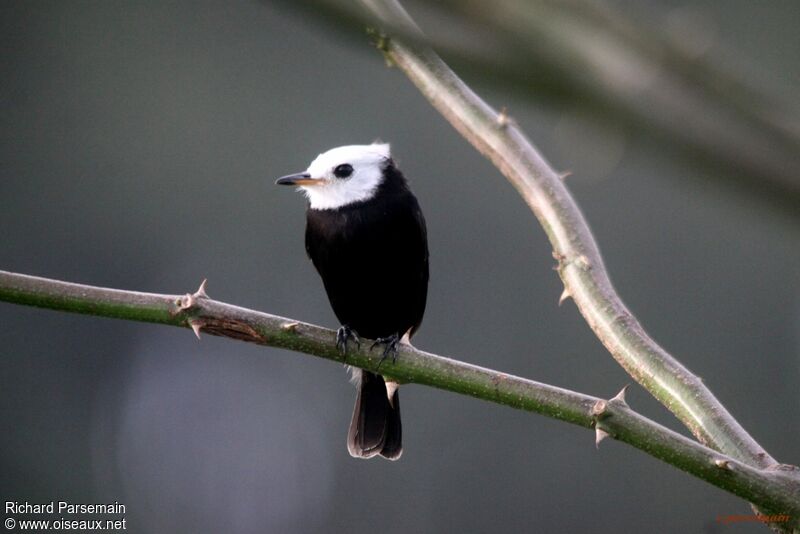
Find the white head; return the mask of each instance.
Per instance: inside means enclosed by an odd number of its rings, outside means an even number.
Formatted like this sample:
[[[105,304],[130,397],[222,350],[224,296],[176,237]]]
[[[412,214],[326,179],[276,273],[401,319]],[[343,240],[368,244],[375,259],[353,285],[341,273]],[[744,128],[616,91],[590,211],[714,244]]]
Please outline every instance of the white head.
[[[311,163],[306,172],[287,176],[277,180],[276,184],[289,185],[298,185],[308,198],[311,208],[321,210],[338,208],[356,202],[366,200],[372,197],[383,179],[382,168],[384,164],[390,157],[390,146],[386,144],[373,144],[369,145],[352,145],[335,148],[321,154]]]

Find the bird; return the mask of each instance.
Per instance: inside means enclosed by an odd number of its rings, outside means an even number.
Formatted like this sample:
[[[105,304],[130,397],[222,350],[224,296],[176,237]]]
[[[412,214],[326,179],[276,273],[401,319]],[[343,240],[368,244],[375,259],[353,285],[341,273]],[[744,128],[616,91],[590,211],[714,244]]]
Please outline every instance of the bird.
[[[417,199],[392,158],[389,144],[376,142],[368,145],[351,145],[334,148],[318,155],[304,172],[283,176],[275,184],[295,186],[307,197],[305,241],[306,252],[321,277],[331,306],[341,326],[337,329],[336,346],[345,356],[350,341],[360,347],[360,337],[376,340],[370,348],[384,346],[380,366],[389,355],[396,362],[399,343],[408,343],[421,325],[426,305],[429,276],[429,258],[426,223]],[[353,367],[351,371],[357,394],[347,438],[348,452],[355,458],[383,457],[390,460],[399,460],[403,450],[398,383],[381,375]]]

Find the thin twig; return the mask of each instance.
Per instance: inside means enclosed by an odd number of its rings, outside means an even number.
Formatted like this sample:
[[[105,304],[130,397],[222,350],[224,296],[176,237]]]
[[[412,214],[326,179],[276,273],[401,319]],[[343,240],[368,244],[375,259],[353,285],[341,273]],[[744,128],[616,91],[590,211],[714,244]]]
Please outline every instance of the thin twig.
[[[794,517],[800,516],[800,487],[790,472],[759,470],[695,442],[648,419],[630,409],[624,399],[624,391],[612,399],[605,400],[435,355],[404,345],[395,364],[381,366],[381,373],[404,383],[422,384],[533,412],[595,430],[599,440],[607,435],[620,440],[731,493]],[[204,281],[197,291],[180,296],[137,292],[95,287],[0,271],[0,300],[26,305],[79,313],[191,328],[199,336],[203,333],[301,352],[339,362],[345,362],[336,349],[334,331],[299,321],[238,307],[208,298]],[[362,343],[364,348],[348,352],[347,364],[376,371],[380,361],[380,352],[370,352],[368,343]]]

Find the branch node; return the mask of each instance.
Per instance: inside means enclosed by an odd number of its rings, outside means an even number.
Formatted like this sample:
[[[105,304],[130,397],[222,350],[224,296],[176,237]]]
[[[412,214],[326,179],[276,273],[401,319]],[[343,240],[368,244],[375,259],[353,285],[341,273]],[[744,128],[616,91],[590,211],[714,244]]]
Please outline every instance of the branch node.
[[[496,373],[492,376],[491,381],[495,387],[496,389],[499,385],[499,384],[506,380],[507,380],[508,376],[504,373],[498,373],[500,372]]]
[[[573,172],[572,170],[567,170],[562,172],[558,175],[561,180],[564,180],[569,177],[572,176]]]
[[[569,256],[554,250],[552,253],[553,258],[559,263],[554,268],[554,270],[560,271],[568,266],[568,265],[573,264],[580,269],[587,270],[591,267],[591,262],[587,256],[583,254],[576,256]]]
[[[608,401],[600,399],[592,406],[591,414],[594,418],[599,419],[603,416],[607,415]]]
[[[195,300],[192,294],[187,293],[183,296],[178,298],[176,302],[177,308],[178,306],[178,311],[185,311],[190,309],[195,306]]]
[[[555,250],[552,250],[552,257],[556,260],[557,264],[552,269],[560,272],[563,267],[567,265],[566,256]]]
[[[208,297],[206,291],[207,283],[207,279],[203,279],[198,289],[193,294],[187,293],[183,296],[178,298],[175,303],[178,309],[178,312],[182,311],[186,311],[196,307],[198,299],[207,299]]]
[[[387,68],[391,68],[396,65],[390,56],[390,37],[375,28],[369,27],[367,31],[368,36],[372,38],[377,49],[382,52]]]
[[[193,294],[187,293],[184,296],[180,297],[176,303],[180,311],[184,311],[192,309],[196,304],[196,300]]]

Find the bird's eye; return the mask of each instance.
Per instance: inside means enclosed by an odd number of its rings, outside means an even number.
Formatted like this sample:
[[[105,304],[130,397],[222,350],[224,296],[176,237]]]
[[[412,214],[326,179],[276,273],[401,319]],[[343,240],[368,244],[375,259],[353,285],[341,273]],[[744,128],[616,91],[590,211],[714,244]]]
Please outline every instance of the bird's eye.
[[[353,171],[353,167],[349,164],[341,164],[336,167],[333,172],[334,176],[338,178],[346,178],[352,175]]]

